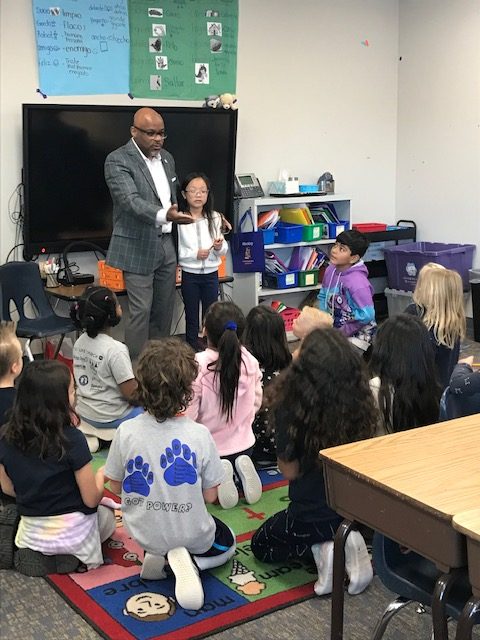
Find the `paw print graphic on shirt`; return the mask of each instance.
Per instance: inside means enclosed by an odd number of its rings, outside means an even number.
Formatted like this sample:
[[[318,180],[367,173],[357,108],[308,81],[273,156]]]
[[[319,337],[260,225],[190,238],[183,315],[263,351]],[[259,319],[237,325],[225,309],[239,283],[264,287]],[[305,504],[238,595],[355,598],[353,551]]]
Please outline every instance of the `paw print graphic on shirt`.
[[[189,446],[181,443],[178,439],[173,439],[171,448],[167,447],[164,454],[160,455],[160,465],[164,472],[164,480],[171,486],[177,486],[187,483],[192,485],[197,482],[198,475],[196,469],[197,465],[196,454],[192,452]]]
[[[154,477],[152,472],[148,463],[144,462],[142,456],[138,456],[133,459],[131,459],[127,462],[126,469],[129,475],[126,476],[123,482],[123,488],[126,493],[136,493],[146,497],[150,492],[150,487],[153,483]]]

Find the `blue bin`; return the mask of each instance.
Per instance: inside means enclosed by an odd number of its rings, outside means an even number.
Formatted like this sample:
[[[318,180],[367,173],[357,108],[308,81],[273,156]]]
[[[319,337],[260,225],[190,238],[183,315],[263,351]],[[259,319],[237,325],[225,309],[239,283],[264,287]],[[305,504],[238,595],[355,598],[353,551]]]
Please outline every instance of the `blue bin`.
[[[303,233],[303,229],[304,225],[297,225],[281,222],[280,222],[274,227],[275,235],[275,241],[279,243],[296,243],[302,241]]]
[[[268,229],[262,229],[263,235],[264,245],[268,245],[276,243],[275,242],[275,228],[272,228]]]
[[[287,272],[277,274],[263,273],[263,283],[268,287],[279,289],[285,289],[295,287],[298,285],[298,271]]]
[[[338,223],[328,223],[328,239],[335,239],[340,233],[349,229],[349,222],[343,220]]]

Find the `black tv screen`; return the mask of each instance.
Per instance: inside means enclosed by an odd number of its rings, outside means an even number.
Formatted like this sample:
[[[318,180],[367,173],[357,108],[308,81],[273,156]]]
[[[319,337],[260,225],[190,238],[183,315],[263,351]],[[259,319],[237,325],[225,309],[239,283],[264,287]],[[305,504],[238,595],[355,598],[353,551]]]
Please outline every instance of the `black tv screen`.
[[[67,244],[77,240],[87,240],[107,249],[112,231],[112,202],[104,178],[104,162],[108,153],[129,141],[133,115],[140,106],[104,106],[23,104],[23,177],[25,196],[24,237],[24,252],[27,260],[37,254],[61,252]],[[237,112],[230,110],[209,110],[205,108],[159,107],[158,111],[162,114],[168,136],[163,146],[174,156],[179,183],[190,171],[202,171],[211,179],[216,208],[232,220],[233,191],[236,143]],[[86,250],[80,246],[76,250]]]

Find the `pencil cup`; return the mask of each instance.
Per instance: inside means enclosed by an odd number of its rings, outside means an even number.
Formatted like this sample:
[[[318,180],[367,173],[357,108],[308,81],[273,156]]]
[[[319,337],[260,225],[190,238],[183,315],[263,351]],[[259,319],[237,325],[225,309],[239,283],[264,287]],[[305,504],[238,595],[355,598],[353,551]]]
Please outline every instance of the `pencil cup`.
[[[57,279],[55,274],[46,274],[46,287],[49,288],[54,288],[59,286]]]

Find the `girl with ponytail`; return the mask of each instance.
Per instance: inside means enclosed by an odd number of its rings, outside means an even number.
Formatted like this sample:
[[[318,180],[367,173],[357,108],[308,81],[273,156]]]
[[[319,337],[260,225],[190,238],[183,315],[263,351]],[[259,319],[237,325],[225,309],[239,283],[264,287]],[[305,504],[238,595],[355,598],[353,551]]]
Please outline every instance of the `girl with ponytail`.
[[[238,503],[238,486],[241,485],[246,502],[253,504],[260,499],[262,491],[261,481],[250,458],[255,441],[252,425],[256,413],[261,406],[262,396],[262,377],[258,362],[240,342],[245,326],[245,317],[236,304],[229,302],[216,302],[209,308],[205,317],[204,328],[207,339],[207,349],[195,355],[200,368],[193,386],[194,397],[187,410],[187,415],[206,426],[210,430],[222,460],[225,476],[218,490],[218,498],[222,508],[231,508]]]

